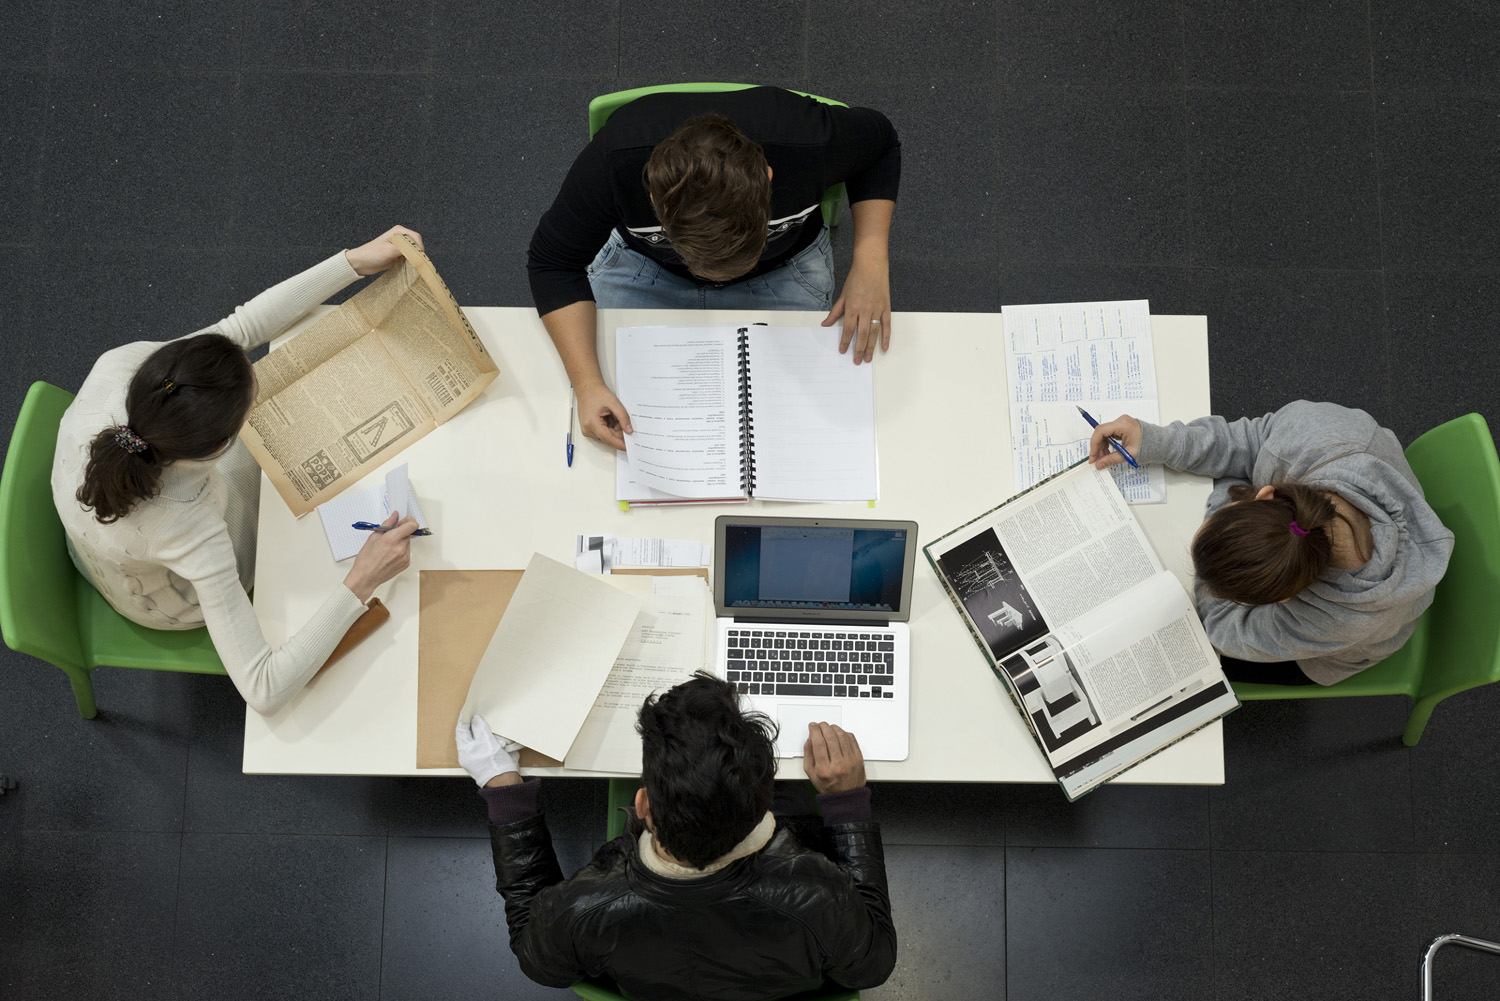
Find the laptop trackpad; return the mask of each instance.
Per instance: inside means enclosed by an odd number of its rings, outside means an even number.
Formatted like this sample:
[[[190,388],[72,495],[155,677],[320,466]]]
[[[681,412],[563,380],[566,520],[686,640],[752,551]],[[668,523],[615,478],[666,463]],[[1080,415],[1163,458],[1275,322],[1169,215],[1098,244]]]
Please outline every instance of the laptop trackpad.
[[[777,742],[777,757],[802,757],[804,744],[808,738],[810,723],[821,722],[842,726],[842,705],[826,702],[822,704],[782,704],[777,707],[776,715],[780,730]]]

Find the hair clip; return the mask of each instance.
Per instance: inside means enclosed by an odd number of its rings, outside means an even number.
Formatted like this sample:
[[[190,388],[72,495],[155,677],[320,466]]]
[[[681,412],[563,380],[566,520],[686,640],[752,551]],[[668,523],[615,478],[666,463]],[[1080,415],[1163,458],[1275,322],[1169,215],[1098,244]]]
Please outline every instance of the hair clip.
[[[117,445],[132,454],[141,454],[148,450],[149,444],[128,426],[122,425],[115,428],[114,439]]]
[[[163,386],[165,393],[169,395],[176,388],[175,384],[172,380],[168,379],[164,381]]]

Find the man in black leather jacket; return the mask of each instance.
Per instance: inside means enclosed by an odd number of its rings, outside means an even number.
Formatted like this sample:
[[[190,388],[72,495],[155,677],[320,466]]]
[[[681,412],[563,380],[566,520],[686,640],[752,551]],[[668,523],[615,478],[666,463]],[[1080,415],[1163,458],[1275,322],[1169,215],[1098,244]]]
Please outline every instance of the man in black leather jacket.
[[[762,714],[740,712],[735,686],[701,672],[691,680],[645,702],[637,724],[643,739],[643,784],[636,797],[634,832],[613,840],[571,879],[563,878],[536,795],[540,782],[522,782],[510,753],[479,716],[458,726],[459,759],[479,784],[489,807],[497,889],[505,898],[511,946],[527,976],[543,985],[565,987],[585,978],[613,983],[624,996],[641,1001],[688,999],[778,999],[832,984],[855,989],[881,985],[893,969],[896,951],[879,830],[871,816],[862,755],[853,734],[827,724],[813,724],[804,751],[805,768],[817,792],[824,825],[802,824],[771,814],[775,768],[774,725]]]

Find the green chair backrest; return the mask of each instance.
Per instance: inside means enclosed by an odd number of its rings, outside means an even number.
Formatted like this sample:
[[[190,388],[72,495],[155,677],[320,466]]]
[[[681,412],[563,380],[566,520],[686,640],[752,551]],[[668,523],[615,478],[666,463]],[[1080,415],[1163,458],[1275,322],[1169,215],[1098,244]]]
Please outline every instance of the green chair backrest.
[[[80,640],[75,594],[77,574],[67,553],[64,532],[53,502],[50,479],[60,420],[74,397],[66,391],[39,380],[30,387],[16,421],[0,480],[0,630],[8,647],[57,665],[84,666],[84,650]]]
[[[1432,619],[1420,695],[1449,695],[1478,685],[1500,681],[1500,546],[1500,459],[1485,419],[1474,412],[1436,427],[1416,439],[1405,452],[1429,503],[1455,537],[1455,547],[1446,574],[1439,584],[1429,614]]]

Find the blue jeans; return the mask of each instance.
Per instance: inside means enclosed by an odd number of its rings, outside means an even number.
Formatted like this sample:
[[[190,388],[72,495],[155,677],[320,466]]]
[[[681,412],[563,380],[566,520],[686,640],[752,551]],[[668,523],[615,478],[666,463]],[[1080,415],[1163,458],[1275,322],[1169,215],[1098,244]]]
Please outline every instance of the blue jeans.
[[[718,287],[703,286],[670,272],[655,261],[630,249],[616,230],[586,270],[598,308],[688,308],[754,310],[827,310],[832,306],[834,278],[833,261],[827,229],[823,230],[817,240],[776,270]]]

